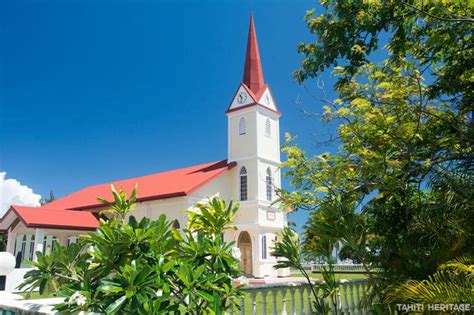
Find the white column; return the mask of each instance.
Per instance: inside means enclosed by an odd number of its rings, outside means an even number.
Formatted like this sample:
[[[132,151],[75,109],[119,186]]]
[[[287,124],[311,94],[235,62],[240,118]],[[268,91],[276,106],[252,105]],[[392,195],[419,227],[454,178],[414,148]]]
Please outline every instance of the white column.
[[[16,256],[21,250],[23,237],[25,235],[17,235],[16,240],[16,247],[14,255]]]
[[[261,255],[261,235],[259,230],[255,230],[251,231],[249,228],[248,232],[249,232],[251,236],[255,236],[252,239],[252,256],[253,261],[252,268],[252,272],[255,277],[262,277],[264,276],[262,272],[261,273],[262,267],[261,269],[262,262]]]
[[[46,244],[44,250],[43,250],[45,255],[49,255],[52,251],[52,249],[53,243],[52,245],[53,240],[53,236],[51,235],[47,235],[46,238]]]
[[[17,234],[15,232],[9,231],[8,232],[7,244],[6,251],[8,252],[14,255],[15,255],[14,250],[15,245],[16,241]]]
[[[42,254],[44,250],[43,246],[43,242],[45,234],[46,234],[44,230],[37,228],[35,230],[35,242],[34,244],[35,252],[33,256],[33,261],[37,261],[36,251],[40,251]]]

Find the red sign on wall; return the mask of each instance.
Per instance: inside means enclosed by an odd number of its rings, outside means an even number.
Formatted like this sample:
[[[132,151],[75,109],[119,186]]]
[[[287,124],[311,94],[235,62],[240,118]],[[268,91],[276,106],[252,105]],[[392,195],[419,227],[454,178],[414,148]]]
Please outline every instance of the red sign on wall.
[[[275,218],[276,216],[274,211],[267,211],[267,220],[271,220],[271,221],[275,220]]]

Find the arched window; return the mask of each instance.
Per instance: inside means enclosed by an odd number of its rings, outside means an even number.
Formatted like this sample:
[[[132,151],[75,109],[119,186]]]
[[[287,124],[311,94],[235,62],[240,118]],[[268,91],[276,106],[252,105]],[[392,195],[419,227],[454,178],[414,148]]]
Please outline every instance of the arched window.
[[[247,190],[248,189],[247,184],[247,172],[245,167],[242,167],[240,170],[240,175],[239,173],[240,181],[240,200],[243,201],[247,200],[248,199],[248,195]]]
[[[246,122],[244,117],[241,117],[239,121],[239,135],[243,135],[246,134]]]
[[[67,246],[69,246],[78,242],[79,238],[78,236],[71,236],[67,238]]]
[[[267,168],[266,177],[266,196],[268,201],[272,201],[272,176],[270,168]]]
[[[35,235],[32,235],[32,236],[30,240],[30,250],[28,258],[29,260],[33,260],[35,250],[34,246],[35,242]]]
[[[22,239],[21,248],[22,257],[24,258],[27,257],[27,253],[25,253],[27,240],[26,237],[26,235],[24,235]]]
[[[267,137],[271,137],[271,123],[269,118],[267,118],[265,124],[265,134]]]

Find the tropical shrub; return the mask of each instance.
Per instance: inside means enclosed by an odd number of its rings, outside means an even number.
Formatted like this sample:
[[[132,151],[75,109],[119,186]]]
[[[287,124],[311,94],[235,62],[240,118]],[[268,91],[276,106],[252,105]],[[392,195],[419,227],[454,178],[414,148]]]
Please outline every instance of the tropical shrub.
[[[97,231],[83,236],[79,243],[66,248],[59,245],[48,257],[37,252],[38,262],[31,262],[36,268],[26,274],[25,281],[19,288],[30,290],[38,289],[41,295],[59,291],[58,295],[65,298],[64,302],[56,306],[56,310],[67,313],[86,311],[113,314],[168,314],[172,312],[180,312],[190,314],[220,314],[233,305],[233,298],[241,295],[240,287],[233,286],[233,278],[239,275],[238,262],[232,255],[233,242],[227,243],[222,239],[223,232],[231,227],[232,219],[239,206],[228,205],[217,197],[211,199],[205,204],[199,204],[188,227],[181,231],[171,228],[172,224],[163,214],[156,220],[144,218],[139,221],[130,214],[135,206],[137,191],[136,187],[128,198],[124,190],[116,191],[112,186],[113,202],[98,199],[109,208],[102,213],[108,216],[107,220],[101,219]],[[200,222],[217,222],[207,231],[193,230],[193,226]]]
[[[389,287],[386,300],[387,304],[396,302],[401,303],[432,304],[474,304],[474,259],[463,256],[458,258],[440,266],[437,272],[430,276],[425,280],[410,280],[403,284]]]
[[[308,274],[302,265],[302,256],[300,240],[297,232],[291,228],[285,227],[282,231],[279,237],[279,241],[275,242],[271,254],[279,259],[274,267],[275,269],[290,268],[297,269],[305,278],[311,289],[311,293],[313,297],[313,306],[318,314],[329,314],[330,310],[330,302],[334,310],[338,311],[338,296],[339,288],[335,277],[331,255],[324,254],[326,247],[320,252],[317,254],[321,254],[328,260],[328,268],[323,268],[322,274],[324,282],[319,283],[313,282]]]

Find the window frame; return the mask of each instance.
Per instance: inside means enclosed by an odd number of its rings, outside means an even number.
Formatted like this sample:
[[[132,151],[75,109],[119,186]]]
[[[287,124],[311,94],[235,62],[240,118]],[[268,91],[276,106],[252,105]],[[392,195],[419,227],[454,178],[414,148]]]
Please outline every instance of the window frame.
[[[239,200],[242,201],[247,201],[248,199],[248,174],[247,170],[245,166],[242,166],[239,172]]]
[[[265,136],[270,137],[271,137],[271,123],[270,118],[267,118],[265,122]]]
[[[33,260],[35,252],[34,243],[35,245],[35,235],[32,235],[31,239],[30,240],[30,247],[28,255],[29,259],[28,257],[29,260]]]
[[[239,134],[239,136],[244,135],[246,135],[246,121],[245,117],[240,117],[239,122],[238,130]]]
[[[265,233],[261,238],[261,254],[262,259],[266,259],[268,258],[267,251],[267,238]]]
[[[79,238],[80,237],[72,235],[74,236],[68,236],[66,239],[66,246],[70,246],[70,245],[78,243],[79,239]]]
[[[265,183],[266,181],[266,200],[268,201],[272,201],[273,199],[273,188],[272,190],[273,182],[272,173],[270,167],[267,167],[266,174]]]

